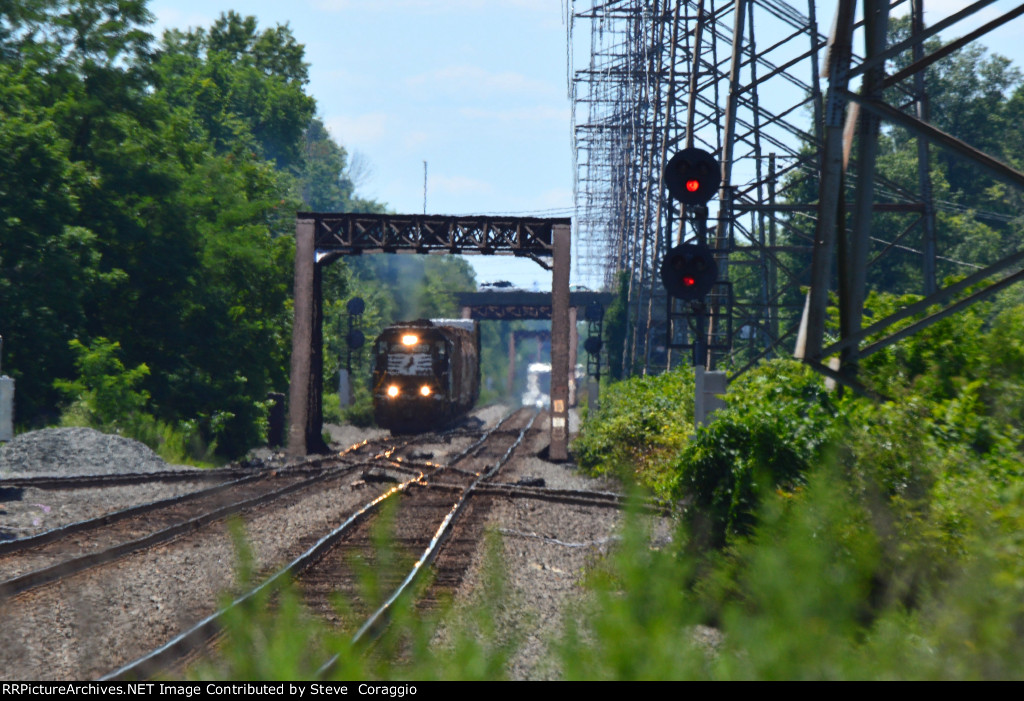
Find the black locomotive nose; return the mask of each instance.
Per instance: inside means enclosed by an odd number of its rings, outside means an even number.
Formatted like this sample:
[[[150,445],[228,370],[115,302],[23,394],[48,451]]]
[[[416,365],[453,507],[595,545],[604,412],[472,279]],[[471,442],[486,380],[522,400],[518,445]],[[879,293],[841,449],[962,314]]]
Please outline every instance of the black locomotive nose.
[[[374,414],[379,426],[405,432],[432,430],[450,423],[472,409],[479,392],[478,370],[479,356],[477,329],[466,328],[461,320],[423,321],[397,324],[384,330],[375,343],[377,351],[374,375],[377,389],[374,393]]]

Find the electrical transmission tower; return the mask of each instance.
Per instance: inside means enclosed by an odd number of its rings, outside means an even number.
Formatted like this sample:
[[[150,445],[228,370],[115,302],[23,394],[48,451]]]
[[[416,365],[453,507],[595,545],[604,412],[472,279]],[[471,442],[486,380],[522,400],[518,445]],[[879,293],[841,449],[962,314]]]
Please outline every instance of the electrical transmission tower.
[[[900,43],[886,47],[891,15],[889,2],[865,0],[858,18],[855,0],[839,0],[831,36],[821,33],[814,0],[793,5],[781,0],[594,0],[586,9],[573,2],[569,35],[574,65],[571,86],[577,160],[576,215],[579,265],[584,274],[612,288],[624,273],[628,292],[629,333],[623,348],[623,371],[652,372],[687,358],[672,351],[693,344],[687,309],[667,297],[656,272],[667,249],[687,241],[706,241],[714,250],[721,276],[708,301],[712,313],[706,341],[708,368],[726,356],[741,371],[761,358],[798,353],[817,368],[851,384],[856,365],[868,267],[886,256],[908,256],[920,272],[922,294],[937,295],[938,272],[962,273],[979,267],[993,275],[1015,264],[1002,260],[966,268],[937,254],[936,211],[931,192],[929,154],[938,146],[951,149],[1016,187],[1024,184],[1021,174],[929,126],[924,68],[958,48],[1024,13],[1018,6],[925,56],[926,41],[942,30],[956,31],[991,0],[982,0],[925,28],[922,0],[891,2],[891,6],[910,13],[909,29]],[[722,187],[707,213],[669,199],[662,176],[665,163],[678,151],[693,145],[713,153],[722,167]],[[918,138],[918,174],[912,186],[875,173],[880,118]],[[830,290],[839,294],[841,347],[827,343],[825,317]],[[851,370],[836,374],[825,359],[838,351]],[[849,90],[849,79],[864,75],[860,93]],[[854,37],[864,40],[863,59],[853,49]],[[888,217],[885,228],[871,226],[878,217]]]

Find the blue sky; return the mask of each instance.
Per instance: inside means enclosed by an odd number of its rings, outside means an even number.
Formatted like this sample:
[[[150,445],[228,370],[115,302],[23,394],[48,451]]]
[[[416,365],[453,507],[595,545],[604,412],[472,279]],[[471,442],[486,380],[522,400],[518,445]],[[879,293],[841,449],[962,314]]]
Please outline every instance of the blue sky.
[[[358,192],[383,202],[398,213],[423,212],[424,160],[427,164],[427,211],[448,214],[499,213],[546,216],[571,216],[573,169],[569,104],[566,83],[566,28],[561,0],[293,0],[287,3],[258,0],[153,0],[149,9],[157,16],[157,29],[208,26],[223,12],[230,9],[259,18],[261,28],[288,22],[299,43],[305,44],[310,76],[309,91],[317,100],[319,113],[336,140],[368,168]],[[534,262],[503,256],[468,256],[478,270],[478,283],[504,278],[526,287],[550,288],[550,275]]]
[[[382,201],[398,213],[423,212],[424,161],[428,161],[427,212],[449,214],[504,213],[544,216],[571,216],[573,177],[570,106],[567,95],[566,0],[151,0],[149,8],[157,17],[156,29],[208,26],[223,12],[231,9],[259,18],[261,28],[288,23],[299,42],[305,44],[310,76],[309,92],[317,99],[319,114],[335,137],[366,169],[359,183],[359,194]],[[550,289],[550,274],[531,261],[502,256],[469,256],[480,282],[506,279],[526,288]],[[1024,21],[1018,19],[981,42],[1024,66]],[[1000,0],[946,34],[949,39],[1014,7],[1016,0]],[[926,22],[931,24],[964,6],[966,0],[926,0]],[[835,0],[818,2],[818,18],[823,32],[829,32]],[[805,2],[790,1],[806,13]]]

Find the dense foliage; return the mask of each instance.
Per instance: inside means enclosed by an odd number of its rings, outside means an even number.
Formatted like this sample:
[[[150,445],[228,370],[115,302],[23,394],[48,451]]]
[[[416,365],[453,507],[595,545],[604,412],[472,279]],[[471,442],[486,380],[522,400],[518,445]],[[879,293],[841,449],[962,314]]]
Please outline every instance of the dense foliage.
[[[63,420],[128,433],[161,447],[166,441],[198,446],[175,459],[205,459],[210,444],[224,457],[235,457],[265,438],[266,395],[286,388],[290,342],[294,213],[298,210],[383,212],[384,206],[355,194],[360,165],[327,132],[305,87],[308,80],[304,51],[287,26],[260,28],[256,19],[228,11],[208,28],[168,31],[158,40],[144,30],[151,19],[143,0],[36,0],[4,6],[0,19],[0,227],[0,333],[4,338],[4,369],[18,381],[16,420],[23,429]],[[363,323],[368,338],[395,319],[456,315],[452,291],[475,289],[472,272],[464,260],[368,257],[351,265],[340,263],[325,267],[325,333],[328,383],[344,355],[345,300],[358,294],[369,302]],[[124,390],[119,417],[91,410],[105,386]],[[85,375],[82,361],[98,353],[109,361],[102,377]]]
[[[721,546],[729,535],[750,533],[760,498],[766,491],[779,490],[792,492],[801,488],[811,467],[821,461],[832,439],[837,410],[834,400],[824,389],[820,377],[793,361],[776,361],[744,376],[734,385],[727,408],[716,413],[713,420],[674,455],[671,476],[667,481],[669,495],[687,505],[686,514],[693,538],[705,545]]]
[[[603,604],[581,621],[588,634],[570,634],[565,662],[570,676],[761,678],[1001,678],[1021,675],[1013,660],[1024,650],[1020,524],[1024,518],[1024,460],[1019,396],[1024,386],[1024,309],[1013,294],[993,303],[977,305],[904,340],[861,364],[864,381],[893,399],[883,402],[826,392],[823,381],[793,361],[774,361],[749,372],[730,386],[727,407],[683,445],[654,433],[633,437],[632,447],[644,446],[644,453],[673,453],[657,476],[635,461],[637,481],[679,502],[684,516],[675,551],[651,554],[629,547],[596,587]],[[630,399],[658,387],[650,378],[634,378],[604,394],[602,411],[588,421],[575,448],[594,471],[613,469],[627,475],[620,458],[630,450],[595,452],[599,437],[623,435],[619,427],[642,424],[654,405],[666,404],[678,393],[663,376],[653,399],[635,405]],[[694,642],[696,624],[715,624],[727,641],[713,658]],[[632,626],[649,631],[641,661],[614,643]],[[876,295],[867,305],[881,315],[918,298]],[[669,591],[646,574],[657,570],[681,585]],[[658,650],[690,649],[690,653],[673,657]],[[643,612],[660,611],[656,624]]]
[[[214,438],[213,416],[220,416],[221,451],[234,456],[259,438],[265,392],[281,385],[289,329],[290,219],[298,204],[291,174],[278,162],[298,154],[303,133],[313,114],[313,101],[303,93],[306,76],[300,48],[285,27],[258,33],[254,19],[223,15],[209,32],[171,33],[158,43],[143,29],[150,19],[144,3],[121,0],[39,0],[4,13],[0,71],[0,143],[4,158],[0,189],[0,300],[4,309],[5,367],[18,382],[17,422],[31,426],[55,419],[63,394],[90,380],[76,377],[76,349],[116,343],[125,367],[148,367],[149,373],[137,379],[146,398],[145,412],[173,424],[199,422],[207,438]],[[208,98],[189,87],[197,82],[231,99],[210,113]],[[282,123],[274,128],[260,121],[259,114],[274,114]]]
[[[656,376],[639,376],[624,382],[610,384],[601,393],[600,408],[596,414],[588,417],[573,447],[578,465],[597,474],[608,474],[664,487],[674,478],[672,462],[677,452],[685,446],[689,435],[693,433],[694,411],[694,381],[692,371],[683,368]]]

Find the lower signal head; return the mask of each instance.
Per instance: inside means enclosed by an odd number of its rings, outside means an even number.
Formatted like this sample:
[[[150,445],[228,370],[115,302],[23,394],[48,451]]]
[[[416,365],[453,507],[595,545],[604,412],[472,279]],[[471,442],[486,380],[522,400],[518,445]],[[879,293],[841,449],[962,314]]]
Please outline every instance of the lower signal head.
[[[718,267],[710,248],[696,244],[682,244],[669,250],[662,262],[660,273],[661,279],[669,295],[676,298],[691,301],[701,300],[708,295],[718,278]]]

